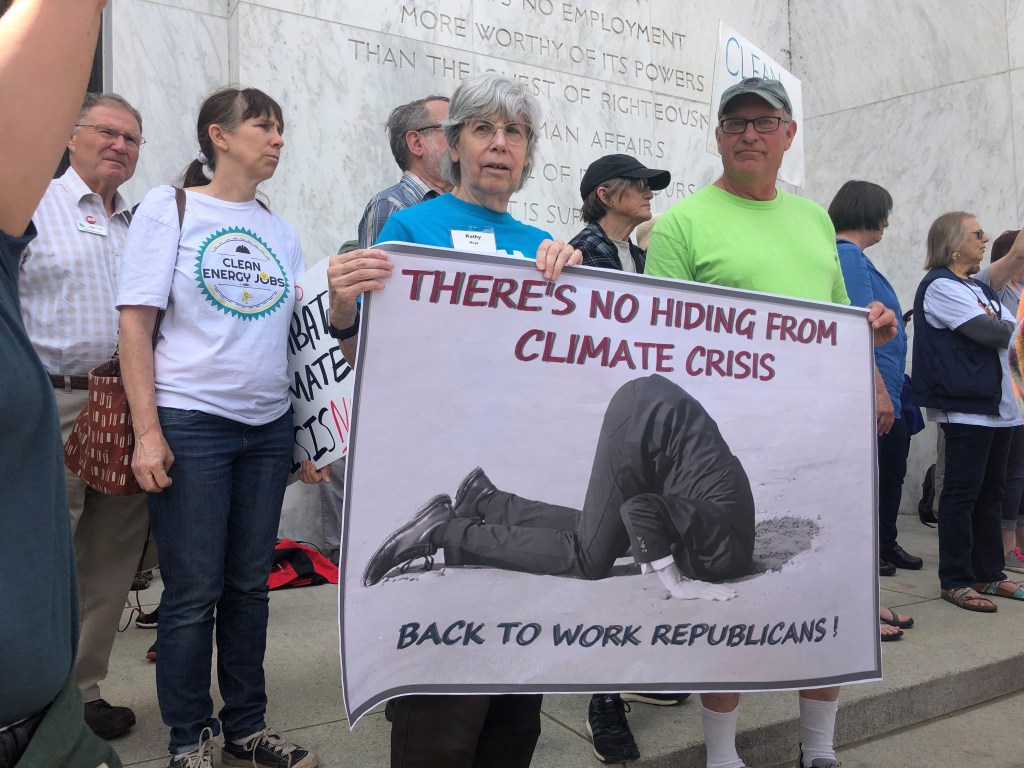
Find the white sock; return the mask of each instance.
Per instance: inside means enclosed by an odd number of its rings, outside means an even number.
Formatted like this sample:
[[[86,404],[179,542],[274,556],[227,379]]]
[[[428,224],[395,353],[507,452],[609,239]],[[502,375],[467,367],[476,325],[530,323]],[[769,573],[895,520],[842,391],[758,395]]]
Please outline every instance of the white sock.
[[[739,710],[738,706],[730,712],[721,713],[706,709],[701,705],[701,716],[704,738],[707,754],[706,768],[746,768],[744,762],[739,758],[735,745]]]
[[[809,766],[814,759],[822,758],[835,760],[834,741],[834,733],[838,708],[838,700],[831,702],[805,698],[801,696],[799,700],[800,710],[800,734],[805,766]]]

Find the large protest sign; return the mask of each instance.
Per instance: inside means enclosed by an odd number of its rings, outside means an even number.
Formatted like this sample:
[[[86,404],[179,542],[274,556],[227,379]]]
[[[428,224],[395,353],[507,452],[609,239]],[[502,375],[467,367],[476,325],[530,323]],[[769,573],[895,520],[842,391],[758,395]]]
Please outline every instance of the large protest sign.
[[[805,184],[805,166],[803,108],[801,81],[766,53],[724,22],[720,22],[711,96],[711,116],[707,137],[707,151],[718,156],[715,129],[717,122],[717,111],[723,92],[729,87],[746,78],[757,77],[781,81],[790,99],[794,118],[798,128],[791,147],[785,154],[778,175],[781,180],[802,188]]]
[[[366,302],[360,342],[342,550],[341,643],[343,684],[350,723],[384,698],[410,693],[754,690],[819,686],[879,678],[871,340],[864,310],[593,269],[571,268],[555,284],[543,282],[532,262],[400,244],[384,244],[396,265],[388,286]],[[720,534],[718,504],[705,479],[744,483],[732,456],[742,465],[753,501],[737,528],[750,527],[754,556],[728,582],[737,596],[724,602],[672,599],[655,574],[641,574],[631,558],[614,494],[645,483],[650,494],[668,494],[666,476],[674,477],[676,497],[659,497],[703,522],[667,543],[679,564]],[[427,571],[422,559],[405,569],[388,560],[388,541],[422,509],[440,510],[477,466],[497,488],[492,506],[459,503]],[[571,528],[591,524],[597,513],[621,551],[588,554],[586,578],[567,578],[573,568],[551,554],[573,548]],[[654,421],[633,417],[651,405]],[[425,537],[415,543],[423,554],[431,553]]]
[[[294,440],[292,479],[297,479],[297,471],[302,461],[311,460],[319,468],[347,455],[354,373],[342,355],[337,341],[329,335],[329,302],[327,276],[328,259],[324,259],[296,280],[296,300],[290,325],[288,347],[290,392],[294,414]]]

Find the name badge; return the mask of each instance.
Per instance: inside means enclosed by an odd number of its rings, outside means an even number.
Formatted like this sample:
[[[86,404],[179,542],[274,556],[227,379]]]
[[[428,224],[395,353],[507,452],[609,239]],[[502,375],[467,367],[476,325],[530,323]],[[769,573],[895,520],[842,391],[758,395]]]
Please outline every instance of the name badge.
[[[106,226],[96,223],[91,223],[87,221],[81,221],[77,223],[77,227],[80,231],[102,236],[107,236],[108,232]]]
[[[459,250],[493,255],[497,252],[495,235],[493,231],[485,230],[450,230],[453,247]]]

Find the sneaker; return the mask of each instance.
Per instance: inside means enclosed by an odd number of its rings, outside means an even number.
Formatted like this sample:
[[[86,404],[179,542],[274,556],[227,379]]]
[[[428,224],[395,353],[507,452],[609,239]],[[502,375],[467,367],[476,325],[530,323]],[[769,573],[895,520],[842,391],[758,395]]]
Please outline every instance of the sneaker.
[[[608,763],[616,763],[640,758],[640,754],[628,724],[625,714],[630,708],[618,695],[600,694],[592,697],[588,711],[587,730],[593,740],[593,751],[598,760]]]
[[[318,759],[315,754],[289,742],[275,732],[265,729],[244,740],[241,745],[228,741],[222,746],[222,761],[224,765],[242,768],[313,768],[318,765]]]
[[[136,718],[134,713],[129,707],[113,706],[101,698],[96,700],[84,703],[84,721],[97,736],[107,740],[116,738],[125,734],[136,724]]]
[[[131,591],[140,591],[148,588],[153,578],[153,574],[152,570],[147,570],[149,571],[138,572],[135,577],[131,586]]]
[[[145,629],[156,629],[158,625],[158,614],[159,606],[158,606],[148,613],[139,613],[135,623],[138,628]]]
[[[146,659],[151,662],[156,662],[157,658],[156,643],[154,642],[146,652]]]
[[[662,693],[640,692],[621,693],[622,700],[628,702],[636,702],[659,706],[674,706],[679,704],[686,700],[691,695],[688,693]]]
[[[822,757],[813,759],[810,764],[805,764],[802,749],[802,745],[800,743],[797,768],[841,768],[841,763],[833,758],[826,758]]]
[[[1005,570],[1020,573],[1024,573],[1024,558],[1022,558],[1020,548],[1015,548],[1005,553]]]
[[[191,752],[174,755],[169,764],[169,768],[214,768],[213,748],[221,744],[220,740],[214,737],[210,728],[203,728],[197,750]]]

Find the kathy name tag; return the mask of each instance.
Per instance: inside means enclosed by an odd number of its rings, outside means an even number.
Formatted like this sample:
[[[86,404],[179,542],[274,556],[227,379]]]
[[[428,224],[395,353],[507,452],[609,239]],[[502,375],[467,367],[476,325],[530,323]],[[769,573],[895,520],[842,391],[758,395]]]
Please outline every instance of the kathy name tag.
[[[492,255],[496,253],[496,239],[493,231],[485,230],[451,230],[452,244],[455,249]]]
[[[87,221],[81,221],[77,223],[77,227],[79,230],[84,232],[102,236],[108,236],[107,228],[103,225],[96,223],[91,223]]]

